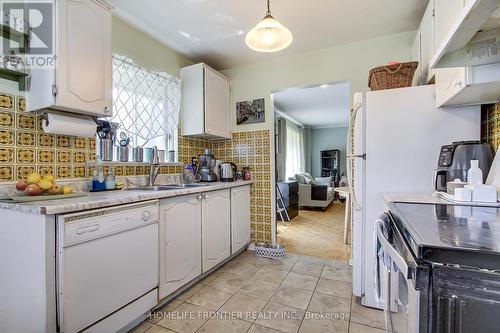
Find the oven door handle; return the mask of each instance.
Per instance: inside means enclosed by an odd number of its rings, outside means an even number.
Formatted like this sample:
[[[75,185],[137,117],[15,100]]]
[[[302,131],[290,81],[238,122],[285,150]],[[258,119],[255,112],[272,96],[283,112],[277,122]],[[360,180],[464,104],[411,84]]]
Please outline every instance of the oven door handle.
[[[390,257],[392,262],[396,265],[403,276],[408,280],[408,274],[409,268],[405,260],[396,250],[390,243],[387,239],[384,234],[384,223],[381,219],[377,219],[375,223],[376,233],[377,233],[377,237],[381,245],[386,254]]]

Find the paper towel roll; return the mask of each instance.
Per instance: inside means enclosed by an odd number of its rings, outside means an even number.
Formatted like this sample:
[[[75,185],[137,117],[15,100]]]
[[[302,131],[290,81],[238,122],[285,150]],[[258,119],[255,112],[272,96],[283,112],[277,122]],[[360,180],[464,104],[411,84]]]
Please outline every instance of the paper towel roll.
[[[45,133],[53,134],[68,135],[86,137],[94,137],[96,133],[97,125],[92,119],[88,118],[88,119],[76,117],[68,116],[64,116],[56,114],[47,114],[47,120],[43,122],[42,128]]]

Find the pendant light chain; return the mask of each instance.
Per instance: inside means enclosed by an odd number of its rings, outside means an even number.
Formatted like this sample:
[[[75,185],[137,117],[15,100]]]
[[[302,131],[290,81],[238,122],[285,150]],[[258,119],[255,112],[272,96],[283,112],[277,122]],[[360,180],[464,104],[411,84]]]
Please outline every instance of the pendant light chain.
[[[270,0],[267,0],[267,14],[265,15],[271,15],[270,6]]]

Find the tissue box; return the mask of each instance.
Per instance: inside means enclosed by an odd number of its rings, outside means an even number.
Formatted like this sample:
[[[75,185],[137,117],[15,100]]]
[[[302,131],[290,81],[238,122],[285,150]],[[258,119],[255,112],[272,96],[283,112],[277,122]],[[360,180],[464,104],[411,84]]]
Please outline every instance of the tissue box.
[[[497,195],[496,186],[490,185],[468,185],[464,188],[468,188],[472,190],[472,201],[475,202],[481,202],[496,203],[497,201]]]

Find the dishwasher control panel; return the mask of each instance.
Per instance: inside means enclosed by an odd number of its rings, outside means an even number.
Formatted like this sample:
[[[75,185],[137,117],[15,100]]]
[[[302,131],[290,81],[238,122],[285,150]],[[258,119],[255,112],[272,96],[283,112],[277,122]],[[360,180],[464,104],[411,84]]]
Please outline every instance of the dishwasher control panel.
[[[60,215],[58,219],[60,223],[64,223],[64,246],[68,246],[98,238],[150,224],[158,222],[159,216],[159,212],[158,201],[151,202],[125,205],[65,215]]]

